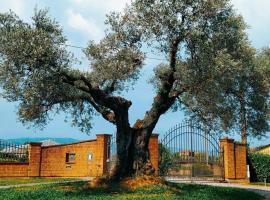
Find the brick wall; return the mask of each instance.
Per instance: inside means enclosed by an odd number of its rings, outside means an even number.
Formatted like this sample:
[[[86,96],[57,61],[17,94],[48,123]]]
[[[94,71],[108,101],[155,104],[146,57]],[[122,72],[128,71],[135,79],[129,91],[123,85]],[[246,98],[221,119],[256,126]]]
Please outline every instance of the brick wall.
[[[27,163],[0,163],[0,177],[27,177],[28,175],[28,168],[29,164]]]
[[[110,135],[101,134],[96,136],[96,139],[92,140],[78,142],[69,144],[49,146],[47,147],[41,147],[41,143],[29,143],[29,163],[0,163],[0,177],[73,177],[98,176],[104,175],[107,171],[107,146]],[[150,158],[157,175],[158,171],[158,135],[153,134],[149,142]],[[66,158],[66,154],[75,154],[75,160],[71,162],[67,162]]]
[[[46,177],[73,177],[96,176],[102,176],[106,171],[107,147],[108,139],[110,135],[101,134],[103,135],[97,135],[97,139],[93,140],[79,142],[70,144],[50,146],[48,147],[41,147],[41,143],[29,143],[29,163],[0,163],[0,177],[39,177],[37,176]],[[68,153],[75,154],[75,158],[74,162],[66,162],[66,154]]]
[[[70,144],[63,145],[59,145],[47,147],[43,147],[41,151],[42,152],[41,169],[41,177],[55,177],[53,176],[61,177],[73,177],[96,176],[101,176],[106,172],[107,144],[108,139],[110,136],[108,135],[97,135],[97,139],[95,140],[84,141]],[[68,153],[75,154],[75,158],[74,162],[66,162],[66,154]],[[89,157],[93,157],[90,160]]]

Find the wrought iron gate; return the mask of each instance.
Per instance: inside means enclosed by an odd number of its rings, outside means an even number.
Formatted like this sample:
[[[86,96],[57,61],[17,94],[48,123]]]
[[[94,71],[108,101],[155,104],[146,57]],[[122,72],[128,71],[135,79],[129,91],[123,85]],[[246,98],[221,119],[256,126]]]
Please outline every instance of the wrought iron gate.
[[[108,141],[107,148],[107,174],[110,174],[113,170],[117,162],[117,149],[116,138],[116,134],[113,134]]]
[[[193,181],[198,180],[207,181],[212,181],[223,180],[224,175],[223,164],[223,153],[220,148],[219,141],[215,136],[211,135],[207,129],[201,124],[190,121],[186,121],[180,124],[179,124],[172,128],[165,134],[164,138],[160,141],[159,148],[159,174],[166,177],[166,179],[171,180],[182,180]]]

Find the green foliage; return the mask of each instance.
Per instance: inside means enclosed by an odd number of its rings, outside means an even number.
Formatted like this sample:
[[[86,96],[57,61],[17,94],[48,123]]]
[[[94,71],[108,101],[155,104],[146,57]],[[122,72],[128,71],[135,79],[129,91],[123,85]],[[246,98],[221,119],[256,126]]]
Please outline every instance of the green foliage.
[[[174,157],[173,153],[165,146],[163,144],[159,143],[158,147],[159,155],[159,174],[162,175],[166,175],[169,168],[170,163],[172,163],[172,162],[174,158]]]
[[[118,186],[118,185],[110,188],[88,189],[84,189],[85,182],[81,182],[77,183],[71,183],[39,186],[19,188],[9,189],[1,189],[0,192],[1,199],[6,200],[22,200],[35,199],[39,200],[48,199],[75,200],[80,199],[108,200],[121,199],[129,199],[152,200],[174,200],[178,199],[187,200],[210,200],[214,199],[225,200],[236,200],[240,199],[251,200],[262,200],[263,197],[253,192],[241,189],[227,188],[207,186],[200,185],[180,184],[154,185],[136,189],[135,191],[131,191]]]
[[[270,95],[269,79],[270,75],[267,63],[270,58],[269,58],[266,50],[261,53],[257,52],[248,45],[243,45],[242,48],[237,50],[237,63],[235,63],[236,68],[232,68],[224,75],[228,78],[221,77],[209,83],[207,91],[199,91],[195,99],[193,96],[184,95],[185,101],[187,105],[187,110],[193,117],[198,118],[208,124],[213,128],[218,130],[229,131],[239,134],[240,133],[242,137],[242,142],[245,142],[247,136],[260,138],[266,135],[270,131],[269,120],[269,93]],[[203,97],[207,95],[212,97],[209,99]]]
[[[270,163],[270,155],[268,155],[257,153],[249,153],[249,162],[251,170],[251,177],[252,181],[259,182],[265,182],[265,178],[267,182],[270,182],[270,167],[269,169]]]
[[[89,104],[78,97],[82,92],[62,82],[61,72],[65,71],[69,71],[70,67],[74,62],[72,55],[66,51],[66,39],[63,35],[60,25],[48,16],[48,10],[36,10],[35,14],[32,18],[32,24],[25,23],[21,20],[12,12],[0,14],[0,86],[4,89],[2,96],[9,101],[19,101],[18,117],[23,123],[38,126],[42,128],[50,118],[49,111],[54,111],[58,112],[63,111],[70,113],[73,118],[72,124],[80,127],[84,130],[91,128],[91,124],[89,124],[93,109],[89,108]],[[74,70],[69,73],[77,73]]]
[[[25,153],[20,155],[21,154],[11,153],[6,153],[0,152],[0,162],[15,162],[24,163],[28,162],[28,152]]]
[[[270,88],[270,48],[265,48],[258,52],[256,59],[256,63],[258,72],[263,76],[263,84],[267,85],[265,86],[269,88]]]

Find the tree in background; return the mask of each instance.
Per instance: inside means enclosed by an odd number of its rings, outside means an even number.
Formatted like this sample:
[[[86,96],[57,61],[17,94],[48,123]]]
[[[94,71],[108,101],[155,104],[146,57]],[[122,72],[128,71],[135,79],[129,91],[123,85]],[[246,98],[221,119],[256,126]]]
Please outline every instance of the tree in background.
[[[118,179],[126,176],[152,174],[153,170],[149,157],[148,147],[149,139],[160,117],[171,108],[176,108],[183,105],[193,109],[194,102],[207,102],[198,109],[204,113],[209,111],[218,112],[211,117],[226,125],[227,116],[223,116],[219,109],[222,95],[217,95],[220,91],[220,82],[229,83],[234,82],[235,77],[233,72],[239,68],[239,49],[250,48],[245,31],[246,26],[241,16],[237,15],[233,9],[229,0],[191,0],[176,1],[170,0],[136,0],[121,13],[111,13],[107,18],[108,30],[105,37],[98,43],[91,41],[84,52],[91,63],[87,72],[83,72],[74,68],[76,59],[66,49],[67,40],[64,36],[60,25],[48,16],[47,11],[42,10],[36,11],[31,24],[23,22],[13,12],[0,14],[0,82],[3,89],[3,95],[6,100],[19,102],[18,113],[19,119],[24,123],[29,123],[39,126],[45,125],[50,119],[50,111],[70,113],[73,120],[72,124],[79,127],[84,131],[88,131],[92,128],[91,119],[97,113],[116,126],[117,133],[116,137],[117,147],[118,164],[115,170],[114,178]],[[120,95],[124,90],[128,90],[139,77],[146,55],[145,49],[161,54],[168,60],[156,66],[153,77],[151,81],[157,90],[151,107],[134,126],[130,125],[129,112],[132,102]]]
[[[269,93],[270,95],[269,79],[270,75],[269,66],[262,62],[269,62],[270,57],[266,55],[263,57],[264,51],[263,49],[262,53],[258,51],[253,61],[249,63],[244,62],[243,65],[248,67],[242,67],[238,76],[235,89],[233,89],[229,92],[236,98],[237,105],[235,107],[235,111],[238,112],[239,118],[238,121],[236,117],[236,124],[240,124],[241,139],[243,143],[248,143],[248,136],[260,138],[264,136],[270,131],[269,120],[269,111],[270,113],[269,104]]]
[[[209,85],[209,90],[207,91],[202,90],[197,93],[195,98],[190,94],[186,93],[184,102],[190,114],[197,119],[202,121],[210,126],[214,129],[221,130],[228,132],[235,132],[240,135],[243,143],[247,143],[248,136],[260,138],[266,135],[270,129],[269,124],[269,94],[270,90],[269,83],[269,79],[270,75],[269,71],[269,50],[266,49],[259,52],[247,45],[242,45],[236,52],[234,56],[238,58],[235,68],[232,68],[230,74],[230,78],[220,78],[209,84],[216,84],[215,88]],[[206,94],[211,95],[212,99],[203,98]],[[210,107],[209,104],[213,104]]]

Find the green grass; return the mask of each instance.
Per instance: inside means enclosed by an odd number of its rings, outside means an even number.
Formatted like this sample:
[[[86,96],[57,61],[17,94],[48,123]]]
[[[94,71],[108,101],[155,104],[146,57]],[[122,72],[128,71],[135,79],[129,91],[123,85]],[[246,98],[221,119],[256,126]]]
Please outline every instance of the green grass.
[[[166,186],[160,186],[158,185],[145,187],[132,191],[115,186],[107,189],[84,189],[85,182],[79,182],[75,183],[70,183],[38,186],[32,187],[25,187],[10,189],[4,189],[0,190],[0,199],[3,200],[46,200],[44,199],[57,200],[102,200],[127,199],[154,200],[174,200],[178,199],[183,200],[253,200],[262,200],[263,198],[259,195],[252,192],[240,189],[214,187],[198,185],[180,184],[170,184]]]
[[[65,178],[0,178],[0,186],[16,185],[20,184],[37,183],[47,183],[63,181],[68,181],[75,180],[77,179]]]

